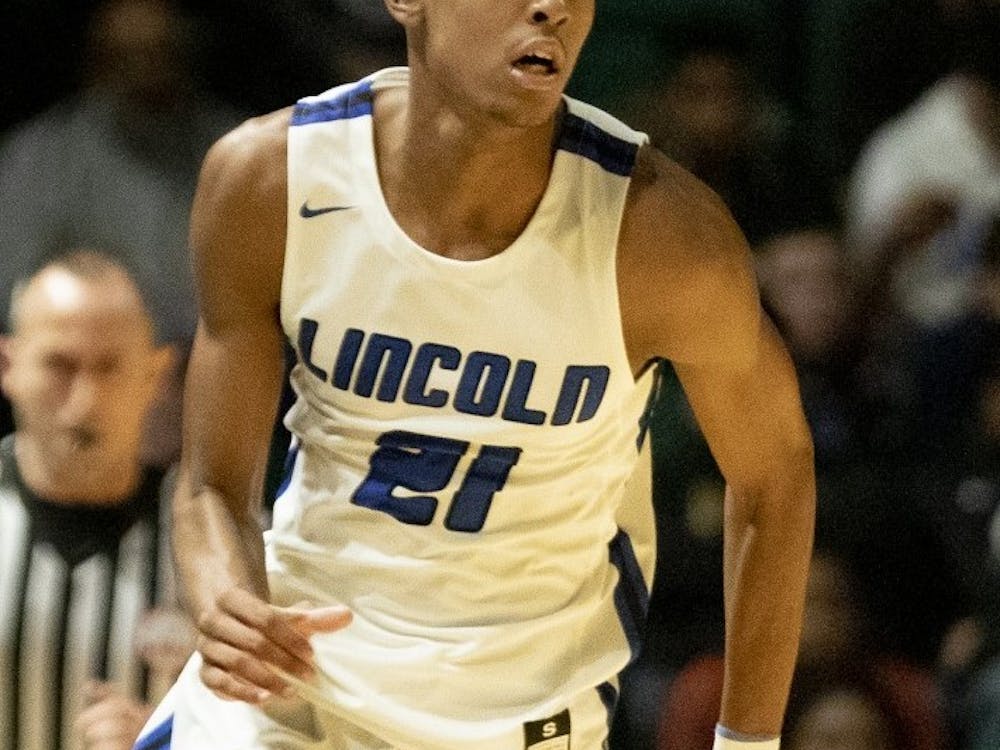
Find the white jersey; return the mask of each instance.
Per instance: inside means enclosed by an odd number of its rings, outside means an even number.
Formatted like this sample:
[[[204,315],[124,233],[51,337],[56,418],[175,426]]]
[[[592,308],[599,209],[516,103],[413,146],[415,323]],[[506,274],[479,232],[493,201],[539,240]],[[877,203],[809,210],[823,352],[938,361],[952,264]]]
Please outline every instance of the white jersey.
[[[298,399],[285,420],[294,437],[294,467],[278,500],[266,545],[273,594],[279,602],[344,603],[355,615],[347,630],[313,638],[322,674],[305,692],[309,699],[406,748],[416,735],[431,748],[488,747],[490,738],[536,720],[556,717],[584,690],[599,695],[609,712],[615,698],[615,678],[638,646],[653,566],[652,514],[640,424],[652,387],[652,374],[635,382],[626,356],[616,283],[616,244],[631,171],[644,137],[593,107],[568,99],[549,184],[532,219],[509,248],[483,261],[455,261],[418,247],[397,225],[382,196],[373,144],[373,92],[409,82],[406,69],[391,69],[298,103],[288,137],[288,237],[281,297],[281,323],[298,356],[291,378]],[[636,486],[644,496],[622,504]]]

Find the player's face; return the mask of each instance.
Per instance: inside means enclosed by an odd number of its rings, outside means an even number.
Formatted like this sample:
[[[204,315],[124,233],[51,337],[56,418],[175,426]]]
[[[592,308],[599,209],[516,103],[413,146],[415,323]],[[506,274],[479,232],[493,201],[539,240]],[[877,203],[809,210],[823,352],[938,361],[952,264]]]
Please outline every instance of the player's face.
[[[25,293],[24,306],[15,335],[7,343],[3,387],[13,406],[18,434],[27,437],[49,463],[91,474],[102,461],[114,466],[134,458],[140,445],[146,412],[158,387],[165,353],[153,347],[149,326],[134,296],[108,284],[84,282],[61,271],[49,271]]]
[[[445,103],[458,107],[465,105],[494,116],[512,125],[530,125],[545,121],[555,112],[593,22],[596,0],[427,0],[424,7],[423,24],[416,54],[423,60],[431,80],[438,86]]]

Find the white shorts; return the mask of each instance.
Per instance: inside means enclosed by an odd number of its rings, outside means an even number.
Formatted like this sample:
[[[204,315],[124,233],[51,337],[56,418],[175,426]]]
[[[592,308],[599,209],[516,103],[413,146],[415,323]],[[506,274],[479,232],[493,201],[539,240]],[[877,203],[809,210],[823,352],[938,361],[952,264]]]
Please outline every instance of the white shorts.
[[[597,689],[580,696],[560,714],[517,725],[487,741],[478,733],[473,737],[444,746],[437,742],[430,744],[416,736],[390,742],[373,734],[330,711],[299,699],[271,702],[264,709],[240,702],[223,700],[206,688],[199,677],[200,659],[196,653],[188,663],[177,682],[157,708],[140,734],[133,750],[607,750],[609,710]]]

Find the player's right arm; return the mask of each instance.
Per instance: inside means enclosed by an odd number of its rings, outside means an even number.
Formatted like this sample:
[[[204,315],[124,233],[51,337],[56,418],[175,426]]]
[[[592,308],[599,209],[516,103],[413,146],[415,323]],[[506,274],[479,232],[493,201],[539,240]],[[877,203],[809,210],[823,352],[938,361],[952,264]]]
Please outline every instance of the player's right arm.
[[[287,688],[276,669],[304,679],[311,671],[310,632],[342,627],[350,617],[344,610],[309,612],[276,608],[268,603],[259,510],[267,455],[283,377],[283,339],[278,316],[285,236],[286,208],[285,148],[288,112],[248,122],[219,141],[205,159],[192,210],[190,238],[197,284],[200,318],[187,375],[181,474],[174,502],[174,545],[182,586],[199,634],[198,648],[204,660],[200,675],[208,687],[223,697],[257,703]]]

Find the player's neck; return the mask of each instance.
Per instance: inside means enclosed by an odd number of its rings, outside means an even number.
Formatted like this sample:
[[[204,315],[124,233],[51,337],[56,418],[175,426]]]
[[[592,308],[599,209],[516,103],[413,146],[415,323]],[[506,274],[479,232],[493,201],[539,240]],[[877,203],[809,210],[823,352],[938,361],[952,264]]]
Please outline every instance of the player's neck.
[[[410,109],[398,101],[388,103],[384,109],[376,108],[376,140],[383,191],[394,217],[412,238],[432,251],[449,256],[473,259],[499,253],[523,230],[545,192],[551,170],[556,119],[530,127],[512,127],[486,117],[469,117],[452,109],[440,108],[433,110]]]

